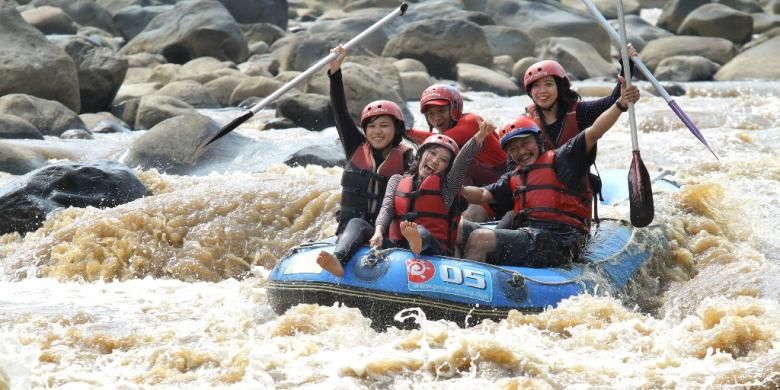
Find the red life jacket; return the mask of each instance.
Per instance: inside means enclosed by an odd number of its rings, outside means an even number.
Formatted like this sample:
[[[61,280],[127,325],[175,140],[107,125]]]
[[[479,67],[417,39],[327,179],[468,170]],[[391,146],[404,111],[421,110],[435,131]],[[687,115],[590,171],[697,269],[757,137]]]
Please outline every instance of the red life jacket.
[[[591,223],[591,203],[593,199],[589,181],[584,178],[586,185],[586,192],[576,191],[567,187],[558,180],[554,167],[555,155],[554,151],[547,151],[542,154],[533,165],[523,168],[518,168],[511,177],[509,184],[514,196],[514,211],[522,220],[535,221],[547,221],[568,224],[584,232],[589,232]]]
[[[395,215],[388,234],[390,240],[398,246],[404,239],[400,231],[400,221],[409,220],[423,226],[438,240],[440,247],[450,254],[456,239],[458,225],[460,218],[460,213],[457,209],[458,198],[453,202],[453,206],[449,209],[445,204],[441,189],[441,177],[437,175],[432,175],[422,180],[418,188],[414,188],[414,176],[408,175],[403,177],[399,183],[394,196],[394,203]]]
[[[539,117],[537,108],[535,104],[530,104],[526,109],[527,114],[533,119],[534,119],[545,134],[544,141],[545,150],[552,150],[564,144],[569,140],[574,137],[582,131],[578,126],[576,116],[577,103],[573,103],[565,114],[563,120],[560,133],[558,135],[557,139],[553,140],[550,134],[546,131],[541,118]]]
[[[383,199],[388,180],[392,175],[404,173],[413,157],[410,148],[402,145],[392,148],[381,165],[377,167],[372,154],[372,147],[365,141],[353,154],[343,172],[341,181],[342,189],[342,196],[340,204],[338,233],[342,231],[348,221],[353,218],[361,218],[374,225]]]

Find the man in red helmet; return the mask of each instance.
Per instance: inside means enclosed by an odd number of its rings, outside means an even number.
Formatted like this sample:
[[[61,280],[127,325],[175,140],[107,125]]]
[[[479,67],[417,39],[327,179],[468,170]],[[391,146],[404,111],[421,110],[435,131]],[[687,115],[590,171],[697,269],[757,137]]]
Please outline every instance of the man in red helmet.
[[[461,149],[479,130],[479,124],[482,119],[477,114],[463,113],[463,100],[459,91],[455,87],[442,84],[435,84],[425,89],[422,93],[420,101],[420,111],[424,114],[429,127],[428,131],[409,129],[406,135],[420,145],[434,130],[453,138]],[[507,157],[498,144],[498,137],[491,133],[485,141],[485,145],[472,162],[466,175],[466,184],[475,185],[484,185],[494,182],[505,172]]]
[[[623,111],[619,105],[625,106],[638,100],[640,91],[634,86],[625,89],[625,81],[621,78],[621,93],[617,102],[596,119],[592,125],[557,149],[545,151],[541,130],[533,119],[527,116],[521,116],[501,130],[501,146],[518,167],[501,177],[497,182],[482,188],[476,187],[465,187],[462,194],[472,203],[488,203],[497,204],[499,208],[514,210],[510,228],[486,229],[465,221],[461,226],[461,236],[465,245],[463,254],[465,258],[501,265],[538,267],[557,266],[569,261],[578,254],[581,246],[587,237],[590,230],[592,193],[587,179],[591,160],[597,141],[612,127]]]

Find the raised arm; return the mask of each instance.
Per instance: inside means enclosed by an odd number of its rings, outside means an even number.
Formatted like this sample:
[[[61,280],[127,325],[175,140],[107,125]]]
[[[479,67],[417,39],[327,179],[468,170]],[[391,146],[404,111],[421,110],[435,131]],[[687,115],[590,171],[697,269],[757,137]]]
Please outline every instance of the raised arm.
[[[621,88],[621,94],[619,99],[610,107],[596,119],[592,126],[588,127],[585,131],[585,137],[587,153],[591,152],[600,138],[612,127],[622,113],[627,107],[629,102],[634,104],[639,98],[639,89],[634,85],[627,89],[625,85],[625,79],[621,76],[619,76]]]
[[[328,73],[330,80],[330,91],[331,105],[334,115],[337,130],[347,159],[350,159],[359,146],[366,140],[364,136],[352,119],[348,109],[347,103],[344,91],[341,69],[341,65],[346,57],[346,50],[339,46],[331,50],[339,55],[330,64]]]
[[[490,122],[479,119],[479,130],[463,147],[455,159],[451,170],[447,175],[446,189],[443,194],[445,203],[448,207],[451,206],[456,194],[462,190],[466,174],[470,165],[474,158],[480,151],[488,135],[495,130],[495,126]]]

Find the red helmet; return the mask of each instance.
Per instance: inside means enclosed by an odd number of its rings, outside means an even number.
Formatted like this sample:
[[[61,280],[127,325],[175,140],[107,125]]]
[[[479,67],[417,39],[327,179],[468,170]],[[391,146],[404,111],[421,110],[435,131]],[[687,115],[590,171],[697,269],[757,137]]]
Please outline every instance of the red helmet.
[[[374,117],[385,115],[391,116],[399,121],[403,124],[404,120],[403,114],[401,108],[394,102],[386,100],[379,100],[370,103],[364,107],[361,114],[360,121],[362,127],[365,129],[367,120]]]
[[[527,92],[528,91],[530,84],[546,76],[554,76],[568,80],[565,69],[557,62],[552,60],[544,60],[534,64],[528,68],[524,75],[524,86]]]
[[[462,115],[463,107],[463,100],[461,95],[457,88],[448,85],[440,84],[435,84],[427,88],[422,92],[420,100],[420,112],[424,114],[427,111],[428,107],[450,105],[450,115],[453,121],[459,120]]]
[[[453,157],[457,155],[459,151],[459,147],[455,141],[451,138],[443,134],[434,134],[427,137],[421,145],[417,153],[421,153],[428,147],[436,145],[445,147],[453,153]]]
[[[526,115],[518,117],[510,123],[504,126],[499,132],[500,144],[503,150],[507,144],[511,139],[520,138],[528,136],[537,136],[540,134],[540,130],[536,122],[530,117]]]

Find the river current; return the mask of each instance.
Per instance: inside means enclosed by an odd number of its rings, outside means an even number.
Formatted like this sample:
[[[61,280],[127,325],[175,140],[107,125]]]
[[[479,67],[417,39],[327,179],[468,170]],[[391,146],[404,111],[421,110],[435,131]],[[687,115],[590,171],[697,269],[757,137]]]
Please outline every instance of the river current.
[[[419,320],[420,329],[375,331],[356,308],[301,305],[280,316],[270,309],[264,287],[268,273],[287,250],[304,241],[326,238],[335,232],[334,212],[340,197],[340,168],[286,167],[280,162],[303,145],[338,142],[335,128],[316,133],[298,129],[258,131],[261,120],[273,115],[265,111],[236,131],[251,139],[232,160],[197,167],[193,175],[177,176],[150,170],[137,173],[154,195],[110,209],[58,209],[35,233],[0,235],[0,389],[293,388],[352,389],[597,388],[777,388],[780,381],[780,242],[780,160],[776,143],[780,138],[780,83],[776,82],[687,83],[688,94],[675,99],[701,130],[720,159],[716,159],[676,118],[663,99],[645,92],[637,107],[640,154],[652,176],[665,171],[684,188],[678,192],[657,192],[655,223],[662,227],[666,252],[637,278],[642,287],[618,294],[574,297],[537,315],[510,314],[508,319],[464,329],[453,323]],[[87,159],[120,160],[128,143],[142,132],[97,135],[95,140],[17,140],[12,142],[51,151],[54,156],[65,150]],[[599,143],[598,169],[627,169],[632,157],[626,114]],[[528,104],[528,97],[501,98],[485,93],[466,93],[466,109],[503,125]],[[574,83],[586,99],[608,95],[612,83]],[[629,208],[624,203],[598,210],[604,215],[626,217]],[[224,124],[239,112],[218,110],[203,112]],[[408,103],[418,127],[425,125],[415,101]],[[0,184],[16,178],[3,173]]]

